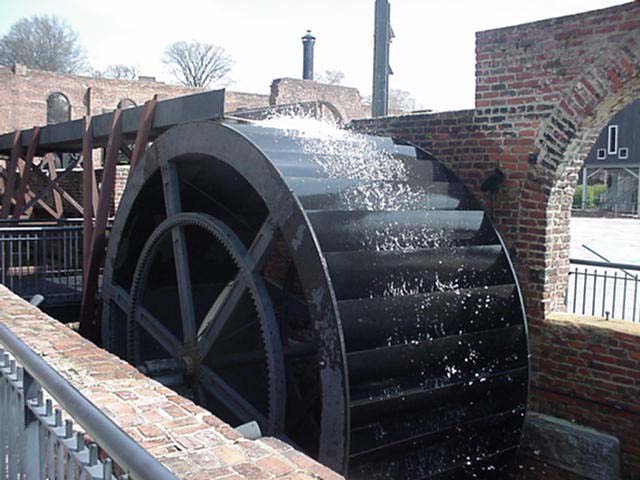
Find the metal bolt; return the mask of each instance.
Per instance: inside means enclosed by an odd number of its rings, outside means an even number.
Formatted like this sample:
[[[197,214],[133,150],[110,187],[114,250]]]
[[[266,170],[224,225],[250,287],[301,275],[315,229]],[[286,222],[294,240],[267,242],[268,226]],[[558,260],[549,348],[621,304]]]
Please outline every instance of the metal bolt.
[[[37,403],[35,404],[39,407],[43,407],[42,406],[44,402],[43,390],[39,388],[37,392],[37,395],[36,399]]]
[[[60,427],[62,424],[62,412],[60,409],[56,409],[55,412],[55,425],[56,427]]]
[[[47,399],[45,403],[45,415],[47,416],[51,416],[53,408],[52,407],[52,401],[51,399]]]

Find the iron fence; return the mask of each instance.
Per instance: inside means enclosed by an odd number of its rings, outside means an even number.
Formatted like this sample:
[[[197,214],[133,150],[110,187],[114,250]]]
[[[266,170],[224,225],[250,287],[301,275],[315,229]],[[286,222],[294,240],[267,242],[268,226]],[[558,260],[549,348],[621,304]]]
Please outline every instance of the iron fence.
[[[77,480],[111,480],[133,478],[139,480],[178,480],[175,476],[109,419],[94,405],[74,388],[5,326],[0,323],[0,480]],[[83,431],[78,430],[74,425],[74,421],[82,425]],[[96,442],[88,443],[84,432]],[[109,452],[110,457],[103,452]]]
[[[640,306],[639,302],[640,288],[640,265],[614,263],[572,259],[569,275],[569,281],[565,302],[569,312],[573,313],[617,319],[628,320],[635,322],[640,321]]]
[[[0,223],[0,282],[22,297],[28,299],[37,294],[43,295],[48,303],[72,303],[80,301],[82,286],[82,226],[77,222],[65,222],[52,225],[37,225],[33,223],[25,223],[10,225]]]

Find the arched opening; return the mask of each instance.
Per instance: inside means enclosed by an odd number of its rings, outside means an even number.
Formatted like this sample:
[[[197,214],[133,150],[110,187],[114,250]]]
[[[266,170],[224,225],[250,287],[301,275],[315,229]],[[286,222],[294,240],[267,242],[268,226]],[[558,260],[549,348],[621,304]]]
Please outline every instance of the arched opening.
[[[67,97],[63,94],[59,92],[54,92],[47,97],[47,124],[54,124],[69,121],[71,118],[71,106]]]
[[[610,53],[602,56],[603,60],[577,81],[571,89],[558,100],[556,109],[540,125],[536,141],[538,156],[536,163],[529,168],[523,193],[539,200],[529,205],[520,204],[519,224],[524,227],[530,218],[539,216],[544,208],[543,220],[540,227],[530,232],[531,242],[535,247],[524,253],[521,264],[525,265],[523,271],[527,285],[527,308],[530,324],[543,321],[546,315],[554,311],[565,311],[565,296],[569,274],[570,244],[570,221],[574,194],[578,183],[580,171],[598,137],[613,116],[640,96],[640,59],[629,58],[627,53],[619,51],[617,55]],[[630,68],[620,71],[609,59],[627,57]]]

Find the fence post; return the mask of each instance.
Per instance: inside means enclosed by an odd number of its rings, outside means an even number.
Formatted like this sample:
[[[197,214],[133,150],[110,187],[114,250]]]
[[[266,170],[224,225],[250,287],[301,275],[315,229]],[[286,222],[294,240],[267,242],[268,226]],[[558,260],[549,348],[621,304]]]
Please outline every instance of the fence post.
[[[8,433],[9,424],[8,420],[9,410],[8,400],[9,386],[9,382],[4,372],[4,368],[8,360],[8,356],[0,347],[0,478],[3,480],[7,478],[8,440],[9,436]]]
[[[23,435],[23,449],[24,455],[22,465],[22,473],[26,479],[38,479],[42,478],[41,466],[40,435],[40,423],[28,405],[31,402],[37,402],[42,403],[42,391],[40,386],[25,369],[23,376],[23,423],[24,432]]]

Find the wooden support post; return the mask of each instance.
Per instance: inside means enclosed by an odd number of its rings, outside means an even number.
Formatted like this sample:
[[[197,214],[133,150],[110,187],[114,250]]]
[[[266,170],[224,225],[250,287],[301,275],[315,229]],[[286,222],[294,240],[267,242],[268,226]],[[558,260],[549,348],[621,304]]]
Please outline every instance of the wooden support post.
[[[24,207],[25,201],[29,199],[27,195],[33,162],[38,145],[40,133],[40,127],[33,127],[31,139],[29,144],[24,162],[24,167],[22,173],[21,180],[16,197],[16,203],[13,216],[14,219],[20,219],[26,209]]]
[[[16,179],[16,170],[18,166],[18,161],[22,152],[21,143],[21,131],[15,131],[10,156],[6,170],[8,171],[5,180],[5,189],[2,201],[2,210],[0,213],[0,218],[5,219],[9,218],[12,202],[14,195],[14,190]]]
[[[101,185],[99,193],[98,206],[88,259],[88,267],[85,271],[82,300],[80,315],[80,334],[97,343],[100,339],[100,331],[98,319],[95,314],[96,297],[99,275],[105,254],[106,240],[106,229],[115,182],[116,165],[122,137],[121,132],[121,110],[117,109],[114,113],[112,127],[107,145]]]
[[[93,125],[89,117],[85,115],[84,122],[84,130],[82,148],[83,182],[83,271],[88,271],[89,257],[93,232],[94,203],[93,192],[94,183],[95,179],[93,165]]]

